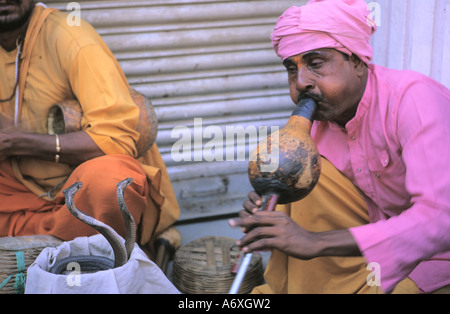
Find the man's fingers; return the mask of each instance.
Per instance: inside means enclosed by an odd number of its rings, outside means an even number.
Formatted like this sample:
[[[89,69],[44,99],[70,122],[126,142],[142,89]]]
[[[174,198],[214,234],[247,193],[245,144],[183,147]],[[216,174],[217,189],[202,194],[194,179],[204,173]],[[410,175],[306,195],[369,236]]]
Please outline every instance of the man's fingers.
[[[248,195],[249,199],[256,205],[259,207],[261,207],[263,203],[263,201],[262,197],[255,192],[256,191],[252,191],[248,193]]]
[[[243,204],[245,211],[246,211],[251,214],[253,214],[257,212],[260,208],[251,201],[250,200],[246,200]]]
[[[228,220],[231,227],[241,227],[245,234],[242,239],[237,242],[237,245],[241,247],[246,252],[251,252],[257,250],[267,250],[281,245],[276,241],[280,241],[280,237],[283,233],[286,226],[286,215],[281,212],[268,212],[260,211],[255,214],[244,217]]]
[[[272,227],[260,227],[254,229],[245,235],[241,240],[237,241],[237,245],[241,247],[244,252],[250,252],[262,250],[268,250],[273,248],[274,238],[276,237],[276,233]]]
[[[274,221],[272,220],[283,214],[279,212],[267,212],[259,211],[253,215],[247,215],[243,214],[238,218],[229,220],[230,227],[243,227],[249,230],[255,227],[262,226],[273,225]]]
[[[244,210],[251,214],[253,214],[260,210],[260,208],[262,205],[262,198],[254,191],[252,191],[248,193],[248,197],[249,199],[245,201],[244,202],[243,204]]]

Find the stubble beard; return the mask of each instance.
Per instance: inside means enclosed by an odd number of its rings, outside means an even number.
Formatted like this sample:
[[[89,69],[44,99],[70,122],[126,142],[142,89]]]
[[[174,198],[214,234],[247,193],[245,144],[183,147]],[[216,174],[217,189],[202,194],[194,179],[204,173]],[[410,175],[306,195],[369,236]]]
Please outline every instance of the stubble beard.
[[[20,0],[9,0],[7,1],[0,1],[0,4],[5,4],[17,6],[12,12],[5,11],[5,12],[0,11],[0,33],[13,31],[19,28],[27,22],[31,15],[33,11],[34,5],[33,1],[30,3],[26,2],[26,3]]]

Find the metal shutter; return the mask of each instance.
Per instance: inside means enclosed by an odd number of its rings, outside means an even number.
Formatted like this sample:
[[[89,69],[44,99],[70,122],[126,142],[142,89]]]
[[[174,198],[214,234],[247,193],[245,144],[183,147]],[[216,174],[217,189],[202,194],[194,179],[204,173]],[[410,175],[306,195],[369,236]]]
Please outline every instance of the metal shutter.
[[[78,1],[81,7],[81,17],[93,25],[111,49],[120,63],[132,87],[149,97],[156,109],[159,121],[158,145],[169,172],[181,209],[181,220],[208,217],[238,212],[251,189],[247,176],[248,151],[253,149],[255,143],[247,138],[243,144],[236,139],[224,145],[224,161],[195,160],[212,138],[204,138],[192,144],[192,161],[174,161],[171,154],[172,146],[180,141],[180,137],[172,138],[172,130],[187,127],[192,136],[196,134],[206,135],[205,130],[215,130],[211,136],[218,140],[226,140],[226,129],[235,131],[262,126],[283,126],[293,108],[288,92],[287,77],[279,59],[271,49],[270,34],[279,15],[290,6],[302,4],[306,1],[230,1],[168,0],[159,1]],[[45,4],[66,11],[69,1],[47,1]],[[246,152],[246,160],[239,162],[237,152]],[[226,159],[226,154],[234,151],[234,157]]]

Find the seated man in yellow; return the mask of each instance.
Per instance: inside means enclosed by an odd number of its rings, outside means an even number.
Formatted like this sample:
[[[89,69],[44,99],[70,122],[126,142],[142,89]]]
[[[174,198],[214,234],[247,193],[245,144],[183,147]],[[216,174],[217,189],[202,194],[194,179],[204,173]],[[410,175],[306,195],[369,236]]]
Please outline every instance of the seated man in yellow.
[[[179,208],[164,164],[155,143],[142,157],[138,158],[136,144],[140,135],[136,130],[139,119],[139,109],[132,99],[126,78],[114,56],[93,28],[83,20],[80,26],[68,26],[66,14],[34,4],[33,0],[20,0],[0,5],[0,236],[47,234],[66,240],[94,234],[95,230],[74,218],[66,207],[62,190],[79,180],[84,186],[76,195],[75,202],[78,208],[109,225],[123,236],[125,232],[124,223],[116,199],[116,183],[130,177],[135,181],[125,190],[125,201],[138,226],[138,242],[142,245],[148,244],[154,235],[166,228],[176,220],[179,214]],[[80,131],[58,135],[48,135],[47,120],[49,109],[55,103],[75,98],[79,101],[83,112]]]

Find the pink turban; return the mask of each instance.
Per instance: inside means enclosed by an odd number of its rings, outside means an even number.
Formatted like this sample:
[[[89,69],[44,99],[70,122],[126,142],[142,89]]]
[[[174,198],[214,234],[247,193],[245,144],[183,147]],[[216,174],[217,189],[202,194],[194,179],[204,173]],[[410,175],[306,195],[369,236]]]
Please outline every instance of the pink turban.
[[[283,59],[312,50],[322,48],[333,48],[349,55],[355,54],[366,63],[369,63],[372,58],[373,51],[370,42],[370,37],[375,32],[376,28],[374,21],[369,17],[370,11],[368,11],[366,2],[363,0],[311,0],[306,5],[299,7],[292,7],[287,10],[281,15],[271,36],[272,44],[277,55]]]

